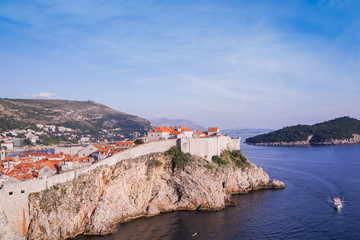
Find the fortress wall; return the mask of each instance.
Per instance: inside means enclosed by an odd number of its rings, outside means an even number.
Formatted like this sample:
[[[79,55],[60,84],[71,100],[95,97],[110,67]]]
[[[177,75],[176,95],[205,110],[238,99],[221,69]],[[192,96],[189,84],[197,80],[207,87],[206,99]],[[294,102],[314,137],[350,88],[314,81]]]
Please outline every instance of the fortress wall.
[[[180,145],[179,149],[183,152],[189,153],[193,155],[197,155],[206,159],[211,161],[211,157],[215,155],[220,155],[222,151],[227,150],[231,151],[240,149],[240,138],[236,139],[232,139],[228,137],[224,136],[216,136],[218,137],[206,138],[181,139],[179,139]]]
[[[3,211],[9,223],[10,228],[12,232],[20,234],[23,236],[26,236],[27,227],[29,223],[29,219],[28,198],[29,194],[33,192],[37,192],[47,189],[47,184],[46,179],[39,179],[35,180],[30,180],[23,182],[18,182],[10,184],[5,184],[0,194],[1,201],[0,212]]]
[[[55,154],[57,154],[61,152],[65,153],[63,154],[68,154],[72,156],[77,154],[79,151],[83,149],[83,146],[76,146],[68,147],[58,146],[56,147],[55,148]]]
[[[24,182],[20,182],[5,184],[3,188],[0,191],[0,216],[2,212],[7,217],[8,225],[3,228],[0,228],[0,238],[5,228],[11,228],[12,233],[19,235],[26,236],[27,228],[29,224],[29,220],[28,197],[30,193],[39,192],[48,188],[56,184],[62,183],[73,180],[78,176],[86,173],[101,166],[111,166],[123,160],[134,158],[148,154],[168,151],[172,146],[177,146],[181,151],[206,158],[210,160],[213,155],[220,155],[221,151],[226,150],[233,150],[240,149],[240,139],[231,139],[230,137],[218,136],[219,137],[192,139],[172,139],[155,141],[140,145],[134,148],[122,151],[108,158],[84,168],[64,173],[47,178],[30,180]],[[8,194],[12,191],[12,195]]]

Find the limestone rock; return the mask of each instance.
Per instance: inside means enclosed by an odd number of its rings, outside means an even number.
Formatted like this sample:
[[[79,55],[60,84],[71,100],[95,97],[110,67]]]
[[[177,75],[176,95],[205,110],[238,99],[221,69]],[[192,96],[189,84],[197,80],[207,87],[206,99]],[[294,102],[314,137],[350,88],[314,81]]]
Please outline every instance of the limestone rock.
[[[30,222],[28,232],[28,239],[63,239],[74,237],[79,234],[106,234],[114,231],[117,223],[143,216],[152,216],[164,212],[179,210],[219,210],[230,204],[231,194],[240,194],[263,188],[280,188],[285,186],[282,182],[275,180],[269,181],[269,177],[262,169],[251,163],[245,169],[237,168],[233,166],[219,166],[202,158],[194,156],[184,169],[174,169],[170,157],[160,153],[142,156],[137,158],[119,162],[114,167],[102,166],[85,175],[81,175],[71,182],[56,185],[42,192],[30,194],[29,198],[30,214]],[[158,164],[153,166],[150,162],[156,160]]]

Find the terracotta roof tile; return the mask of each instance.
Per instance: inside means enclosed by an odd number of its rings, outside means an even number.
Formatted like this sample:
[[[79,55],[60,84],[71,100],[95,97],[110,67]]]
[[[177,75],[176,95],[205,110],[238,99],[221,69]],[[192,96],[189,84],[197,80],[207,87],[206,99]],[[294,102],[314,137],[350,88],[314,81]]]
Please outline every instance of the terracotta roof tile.
[[[49,161],[46,161],[42,163],[46,165],[49,167],[53,170],[57,170],[57,169],[53,163]]]
[[[218,132],[219,130],[219,128],[217,127],[209,127],[208,130],[208,132]]]

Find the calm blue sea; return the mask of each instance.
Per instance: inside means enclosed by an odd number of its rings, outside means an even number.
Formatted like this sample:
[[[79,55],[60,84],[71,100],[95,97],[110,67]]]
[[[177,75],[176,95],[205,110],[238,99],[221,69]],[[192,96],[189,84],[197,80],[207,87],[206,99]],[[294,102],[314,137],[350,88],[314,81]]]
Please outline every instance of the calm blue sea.
[[[251,146],[242,144],[243,153],[253,162],[264,169],[271,177],[284,181],[286,185],[285,190],[265,190],[255,191],[245,195],[232,196],[237,205],[217,212],[193,211],[187,211],[167,213],[150,218],[143,218],[120,224],[114,234],[100,237],[86,236],[81,236],[75,239],[97,239],[101,240],[128,239],[360,239],[360,145],[309,147],[273,147]],[[344,202],[344,208],[340,211],[335,210],[331,205],[331,198],[339,196]],[[198,234],[193,237],[194,232]]]

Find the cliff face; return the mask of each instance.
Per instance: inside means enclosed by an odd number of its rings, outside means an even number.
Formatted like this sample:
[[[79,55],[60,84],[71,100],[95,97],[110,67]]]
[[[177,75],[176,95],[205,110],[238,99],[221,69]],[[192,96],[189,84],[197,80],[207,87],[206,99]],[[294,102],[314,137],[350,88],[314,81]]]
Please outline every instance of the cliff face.
[[[248,191],[263,188],[284,188],[283,183],[276,181],[269,181],[269,176],[260,168],[251,163],[244,169],[229,165],[221,166],[198,157],[192,156],[190,162],[182,169],[173,169],[171,157],[160,153],[155,153],[120,162],[111,167],[106,166],[100,167],[85,175],[81,175],[71,182],[56,185],[47,190],[29,195],[30,217],[30,222],[28,230],[28,239],[63,239],[75,236],[79,234],[104,234],[112,232],[115,228],[117,223],[142,216],[150,216],[165,212],[177,210],[218,210],[224,208],[230,201],[231,194],[247,193]]]

